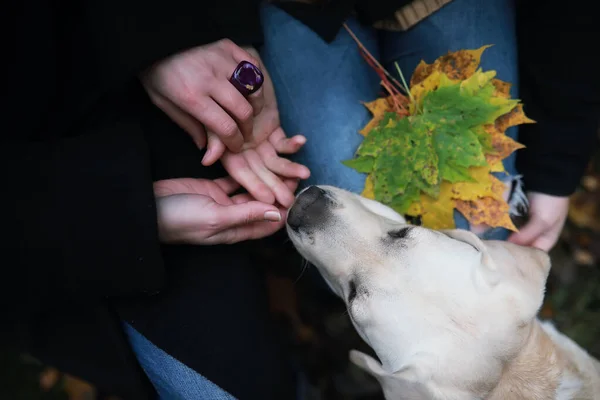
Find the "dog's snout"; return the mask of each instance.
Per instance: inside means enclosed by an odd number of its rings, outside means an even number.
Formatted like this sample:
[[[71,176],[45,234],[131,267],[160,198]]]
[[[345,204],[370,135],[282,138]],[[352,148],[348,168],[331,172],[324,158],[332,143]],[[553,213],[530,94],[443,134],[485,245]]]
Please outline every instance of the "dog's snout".
[[[326,191],[316,186],[311,186],[298,195],[295,203],[288,213],[287,223],[292,229],[296,230],[300,228],[314,225],[322,221],[325,212],[327,208],[328,202]]]

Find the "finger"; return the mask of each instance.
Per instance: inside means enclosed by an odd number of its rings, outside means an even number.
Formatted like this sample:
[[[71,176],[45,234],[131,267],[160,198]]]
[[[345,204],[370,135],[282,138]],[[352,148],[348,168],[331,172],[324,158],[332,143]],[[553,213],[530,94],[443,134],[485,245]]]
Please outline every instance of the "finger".
[[[282,220],[281,211],[274,206],[257,201],[252,201],[223,207],[218,211],[216,226],[218,226],[220,231],[222,231],[236,226],[245,225],[255,222],[262,222],[266,221],[271,222],[279,222]]]
[[[207,134],[208,142],[206,151],[201,162],[204,166],[209,166],[213,164],[221,158],[226,150],[225,146],[218,136],[213,133],[209,131]]]
[[[248,141],[252,138],[253,120],[254,110],[252,105],[230,82],[223,82],[220,84],[214,86],[210,93],[211,97],[237,122],[238,127],[244,138],[244,141]]]
[[[229,176],[230,177],[219,178],[214,180],[214,183],[218,185],[222,191],[228,195],[229,195],[234,192],[240,188],[240,184],[233,179],[233,178]]]
[[[230,78],[234,70],[240,62],[245,61],[252,63],[255,66],[262,72],[265,80],[267,79],[266,70],[260,59],[259,55],[256,51],[249,49],[246,50],[232,43],[225,43],[225,45],[231,53],[236,65],[229,73],[228,79]],[[262,87],[247,97],[248,102],[250,103],[253,109],[253,115],[255,116],[261,113],[265,104],[264,91],[263,87]]]
[[[192,183],[186,186],[192,190],[188,193],[194,193],[212,198],[216,203],[223,205],[229,205],[233,204],[232,200],[216,181],[205,180],[199,179],[189,178],[185,178],[183,180],[188,180]]]
[[[531,245],[538,237],[542,236],[549,227],[545,222],[545,221],[535,215],[532,215],[530,220],[519,230],[519,232],[514,233],[509,237],[509,241],[516,244],[527,246]]]
[[[282,177],[287,178],[308,179],[310,176],[310,170],[305,166],[298,163],[293,162],[285,158],[277,156],[273,156],[275,157],[264,158],[266,167],[271,171],[276,174]]]
[[[188,100],[185,104],[184,110],[190,114],[204,125],[207,131],[210,131],[217,135],[220,140],[224,143],[227,148],[234,152],[240,151],[244,142],[242,134],[233,118],[210,97],[204,97],[200,99]]]
[[[541,236],[530,245],[541,250],[548,252],[553,248],[557,241],[558,237]]]
[[[220,232],[221,238],[225,243],[235,243],[243,241],[263,238],[273,234],[285,226],[285,210],[279,210],[282,219],[278,222],[255,222],[248,224],[234,227],[226,231]]]
[[[310,171],[306,166],[293,162],[288,159],[278,156],[271,142],[263,142],[256,150],[268,169],[274,173],[282,177],[287,178],[307,179],[310,175]]]
[[[282,128],[278,128],[269,138],[270,143],[272,144],[275,149],[277,153],[284,154],[293,154],[299,151],[302,146],[306,143],[306,137],[302,135],[297,135],[291,138],[287,138]]]
[[[150,92],[149,96],[152,102],[165,113],[178,125],[189,134],[199,149],[203,149],[206,145],[207,139],[206,132],[202,124],[165,97],[156,93]]]
[[[267,168],[264,162],[256,151],[248,150],[244,154],[252,170],[258,177],[273,193],[277,202],[286,207],[290,206],[294,200],[294,196],[281,179]]]
[[[243,154],[235,154],[226,152],[221,160],[227,172],[257,200],[268,204],[272,204],[276,201],[274,194],[271,190],[259,177],[252,169],[245,157],[246,152]]]
[[[256,200],[248,193],[242,193],[231,197],[231,199],[234,204],[238,204]],[[292,193],[296,191],[297,187],[298,187],[299,181],[295,179],[285,179],[283,182],[288,188]]]
[[[284,179],[284,183],[293,194],[297,189],[299,184],[299,180],[295,179]]]
[[[227,206],[232,205],[234,204],[231,198],[224,192],[218,187],[215,184],[215,187],[213,188],[207,193],[208,197],[212,198],[216,203],[223,206]]]
[[[238,204],[245,203],[252,201],[257,201],[251,195],[247,193],[242,193],[244,194],[239,194],[232,197],[231,198],[231,199],[234,204]]]
[[[260,114],[263,111],[265,103],[264,95],[264,91],[262,87],[254,93],[247,97],[247,99],[250,103],[253,109],[253,115],[256,116]]]

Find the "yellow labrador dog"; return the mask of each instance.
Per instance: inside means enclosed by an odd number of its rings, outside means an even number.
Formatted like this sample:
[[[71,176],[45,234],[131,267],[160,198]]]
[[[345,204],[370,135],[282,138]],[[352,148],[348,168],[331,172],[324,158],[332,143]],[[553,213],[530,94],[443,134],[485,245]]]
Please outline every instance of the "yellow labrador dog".
[[[499,241],[483,241],[470,232],[461,230],[439,231],[408,225],[402,217],[386,206],[337,188],[326,186],[311,186],[300,193],[288,214],[287,225],[289,236],[300,253],[316,266],[333,291],[346,302],[352,323],[361,336],[374,350],[380,361],[357,351],[351,352],[350,359],[378,379],[387,399],[503,400],[600,399],[600,374],[597,362],[575,343],[559,332],[549,323],[541,323],[536,316],[543,301],[545,284],[550,267],[549,257],[544,252]]]

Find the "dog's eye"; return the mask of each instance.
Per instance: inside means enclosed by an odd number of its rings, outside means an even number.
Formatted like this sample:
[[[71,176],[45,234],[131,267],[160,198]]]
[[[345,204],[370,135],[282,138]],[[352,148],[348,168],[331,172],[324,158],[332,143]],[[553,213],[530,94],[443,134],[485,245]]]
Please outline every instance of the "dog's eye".
[[[388,232],[388,236],[394,239],[401,239],[406,238],[406,237],[411,229],[410,227],[404,227],[397,230],[391,231]]]
[[[353,301],[355,298],[357,294],[357,290],[356,285],[354,280],[350,280],[349,283],[349,288],[348,301],[349,303]]]

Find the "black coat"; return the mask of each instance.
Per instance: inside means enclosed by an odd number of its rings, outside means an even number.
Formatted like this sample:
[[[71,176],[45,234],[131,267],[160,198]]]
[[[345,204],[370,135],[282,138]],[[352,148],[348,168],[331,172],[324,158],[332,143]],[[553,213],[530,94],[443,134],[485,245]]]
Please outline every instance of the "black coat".
[[[211,2],[176,0],[168,2],[129,0],[51,2],[40,0],[26,3],[10,0],[2,13],[7,32],[2,37],[4,53],[3,120],[0,167],[4,192],[1,198],[3,264],[0,295],[1,337],[67,372],[71,372],[126,398],[148,398],[152,391],[129,349],[120,325],[124,319],[165,350],[242,399],[292,399],[291,371],[268,320],[261,270],[253,264],[244,245],[203,247],[162,246],[158,243],[152,181],[172,177],[211,177],[223,173],[217,168],[202,168],[201,155],[187,135],[149,102],[135,76],[152,63],[178,51],[227,37],[241,45],[261,43],[257,1]],[[520,169],[528,175],[528,187],[556,194],[565,194],[574,188],[592,148],[598,112],[598,80],[588,72],[598,55],[582,47],[596,41],[579,39],[598,34],[590,15],[543,7],[527,17],[521,37],[524,98],[528,114],[539,122],[523,130],[522,140],[530,147],[519,156]],[[329,41],[353,7],[351,1],[332,1],[327,8],[301,8],[291,11]],[[401,2],[371,1],[371,18],[378,17]]]
[[[7,69],[4,75],[0,168],[3,187],[1,207],[5,212],[2,233],[3,273],[0,295],[0,327],[3,343],[12,343],[62,370],[87,379],[111,393],[121,394],[125,399],[150,399],[152,390],[125,340],[120,321],[128,321],[156,344],[241,399],[292,399],[291,371],[270,324],[261,270],[249,258],[245,245],[200,247],[160,246],[157,236],[156,215],[152,186],[154,180],[175,177],[213,177],[223,173],[217,168],[202,168],[201,155],[187,135],[150,103],[135,76],[154,62],[179,51],[227,37],[241,45],[261,43],[257,2],[147,1],[36,1],[30,2],[9,1],[2,15],[9,33],[2,38]]]

